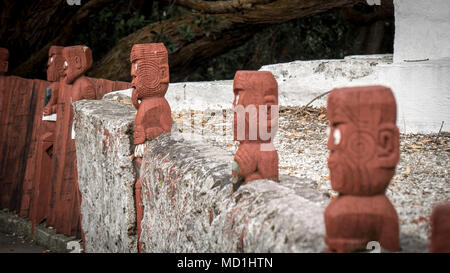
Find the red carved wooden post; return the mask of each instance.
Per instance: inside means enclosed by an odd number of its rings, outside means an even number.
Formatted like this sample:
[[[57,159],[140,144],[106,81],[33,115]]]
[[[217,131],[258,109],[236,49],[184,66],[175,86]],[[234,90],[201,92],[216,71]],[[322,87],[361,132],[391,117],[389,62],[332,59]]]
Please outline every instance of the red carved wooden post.
[[[140,167],[143,154],[143,144],[148,140],[155,138],[165,132],[170,132],[172,126],[171,111],[170,106],[165,98],[169,83],[169,76],[168,53],[163,43],[151,43],[149,44],[137,44],[133,46],[130,56],[131,68],[131,75],[133,79],[131,84],[133,89],[132,96],[132,100],[134,107],[138,110],[135,118],[134,127],[133,141],[136,146],[135,156],[137,157],[136,162],[137,166]],[[138,251],[142,252],[142,244],[139,240],[141,233],[141,228],[140,223],[143,217],[142,190],[140,179],[138,177],[135,186],[137,223],[138,235]]]
[[[399,160],[399,133],[396,123],[396,103],[392,91],[388,88],[381,86],[368,86],[336,89],[332,90],[328,98],[327,113],[329,121],[329,129],[328,148],[330,152],[328,160],[332,188],[341,195],[331,201],[324,214],[326,230],[325,242],[329,245],[329,252],[349,252],[365,249],[369,241],[378,241],[383,248],[392,251],[399,251],[399,230],[398,217],[395,209],[385,195],[385,191],[395,172],[396,165]]]
[[[42,112],[46,94],[46,90],[50,83],[46,81],[34,79],[36,80],[28,80],[33,82],[33,95],[32,99],[35,106],[34,111],[30,111],[30,117],[27,121],[27,127],[30,128],[31,137],[28,141],[29,148],[24,159],[23,159],[26,164],[23,179],[23,181],[18,182],[22,184],[22,192],[19,215],[30,217],[32,204],[33,192],[36,186],[36,182],[35,175],[37,163],[41,163],[36,161],[36,153],[38,145],[40,132],[44,130],[45,124],[42,123]]]
[[[36,98],[38,91],[36,81],[13,76],[4,76],[8,68],[8,60],[9,54],[6,49],[2,49],[0,53],[0,79],[1,83],[0,98],[0,174],[0,207],[7,208],[11,211],[20,212],[22,198],[24,193],[23,183],[25,174],[27,158],[31,147],[33,118],[36,105]]]
[[[7,122],[3,119],[6,119],[6,111],[8,99],[7,84],[7,79],[5,76],[6,72],[8,71],[9,53],[8,49],[4,48],[0,48],[0,146],[5,141],[4,136],[6,129],[5,127]],[[2,162],[5,156],[4,153],[0,154],[0,162]],[[2,166],[4,165],[0,165],[0,167]]]
[[[233,169],[233,192],[242,184],[245,184],[253,180],[262,179],[267,179],[278,181],[278,154],[272,142],[278,127],[278,86],[276,80],[270,72],[264,71],[237,71],[235,75],[233,88],[235,97],[233,105],[234,111],[234,140],[241,142],[234,158]]]
[[[132,95],[132,100],[133,104],[137,110],[134,126],[134,145],[143,144],[146,140],[150,140],[165,132],[170,132],[172,123],[170,106],[164,96],[168,88],[169,82],[168,52],[162,43],[151,43],[149,44],[137,44],[133,46],[130,57],[131,65],[132,86],[133,90]]]
[[[433,210],[431,217],[431,242],[429,248],[430,252],[435,253],[450,253],[450,202],[443,202],[445,203],[438,204]]]
[[[138,243],[137,247],[139,253],[143,252],[142,246],[142,242],[140,241],[140,237],[142,233],[141,223],[143,218],[144,211],[144,207],[142,197],[142,185],[141,180],[142,179],[138,178],[136,183],[135,184],[136,211],[137,231]],[[139,167],[142,164],[138,164]]]
[[[55,153],[52,178],[54,184],[50,201],[51,215],[49,224],[54,225],[57,231],[69,235],[76,235],[78,226],[80,214],[78,204],[78,185],[76,179],[77,175],[76,162],[76,154],[75,143],[73,137],[73,110],[70,103],[83,99],[96,99],[96,92],[94,83],[83,74],[92,66],[92,54],[90,49],[85,46],[72,46],[63,48],[64,66],[64,80],[61,82],[58,100],[56,130]]]
[[[56,125],[55,119],[43,120],[43,116],[56,115],[60,84],[60,80],[64,77],[64,68],[63,47],[59,46],[52,46],[49,50],[47,66],[47,79],[50,84],[47,88],[42,108],[37,109],[36,117],[37,119],[37,145],[35,155],[27,166],[26,178],[30,176],[33,182],[33,194],[31,199],[30,212],[30,217],[33,228],[42,221],[47,218],[48,206],[52,185],[51,183],[55,135],[55,129]],[[47,95],[51,95],[49,99]]]

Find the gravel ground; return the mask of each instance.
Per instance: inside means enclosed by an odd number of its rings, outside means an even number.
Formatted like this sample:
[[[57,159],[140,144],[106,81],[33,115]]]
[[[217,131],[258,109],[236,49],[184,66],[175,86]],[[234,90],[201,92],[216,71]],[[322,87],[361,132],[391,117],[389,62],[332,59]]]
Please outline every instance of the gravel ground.
[[[442,132],[438,134],[409,134],[400,136],[401,156],[396,173],[387,190],[386,194],[396,208],[400,221],[401,238],[402,242],[408,240],[403,238],[420,238],[422,242],[422,247],[416,251],[426,251],[429,234],[429,217],[435,204],[444,201],[450,201],[450,133]],[[331,198],[338,195],[331,188],[327,163],[328,156],[326,130],[327,126],[326,109],[320,108],[280,107],[279,131],[274,142],[279,154],[279,162],[280,174],[291,175],[312,180],[316,189],[323,192]],[[214,111],[172,111],[172,117],[176,124],[176,128],[188,138],[201,138],[210,143],[226,149],[234,154],[239,144],[233,141],[233,134],[232,127],[233,115],[230,109]]]

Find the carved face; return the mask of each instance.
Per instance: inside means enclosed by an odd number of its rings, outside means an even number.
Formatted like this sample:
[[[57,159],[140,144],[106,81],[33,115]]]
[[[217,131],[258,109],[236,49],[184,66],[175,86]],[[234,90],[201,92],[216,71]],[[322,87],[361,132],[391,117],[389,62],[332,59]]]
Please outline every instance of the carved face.
[[[380,86],[370,86],[366,87],[360,87],[333,89],[328,98],[327,115],[329,120],[328,135],[328,148],[330,152],[328,163],[330,171],[331,183],[334,190],[342,194],[363,195],[371,195],[383,193],[395,172],[395,168],[399,158],[399,132],[395,124],[396,116],[396,104],[392,91],[388,88]]]
[[[92,52],[88,47],[84,46],[72,46],[70,47],[66,47],[63,49],[64,65],[64,78],[66,84],[72,84],[76,79],[84,74],[92,65]]]
[[[8,49],[2,48],[0,48],[0,75],[4,75],[8,70],[9,53]]]
[[[57,46],[52,46],[49,51],[49,56],[47,64],[48,68],[47,69],[47,80],[51,82],[57,82],[62,77],[64,77],[64,62],[63,51],[63,47]]]
[[[130,57],[131,65],[132,87],[135,88],[140,98],[151,97],[163,97],[168,89],[169,79],[169,75],[168,54],[166,49],[162,43],[152,43],[148,44],[138,44],[133,46]]]
[[[254,140],[263,141],[270,141],[273,137],[273,135],[269,138],[268,134],[275,133],[276,128],[272,133],[273,128],[278,125],[278,88],[276,80],[270,72],[264,71],[237,71],[235,75],[233,88],[234,92],[234,100],[233,105],[234,113],[234,140],[241,141],[250,141]]]

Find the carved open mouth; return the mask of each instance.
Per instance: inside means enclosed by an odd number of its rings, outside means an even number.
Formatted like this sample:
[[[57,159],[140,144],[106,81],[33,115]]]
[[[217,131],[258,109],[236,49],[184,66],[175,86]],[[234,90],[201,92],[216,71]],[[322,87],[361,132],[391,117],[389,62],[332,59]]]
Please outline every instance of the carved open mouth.
[[[343,165],[342,167],[343,162],[339,162],[331,153],[328,159],[328,167],[330,172],[330,176],[331,180],[336,180],[342,171]]]

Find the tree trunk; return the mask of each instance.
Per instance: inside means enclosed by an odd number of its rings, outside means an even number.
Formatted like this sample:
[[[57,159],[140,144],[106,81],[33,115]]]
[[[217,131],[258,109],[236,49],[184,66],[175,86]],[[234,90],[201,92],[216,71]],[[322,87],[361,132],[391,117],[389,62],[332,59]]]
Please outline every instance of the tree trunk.
[[[184,1],[178,0],[174,3],[189,8],[197,8],[200,13],[191,13],[175,18],[151,24],[120,40],[116,46],[99,61],[95,63],[94,68],[88,75],[95,77],[102,77],[115,80],[130,80],[130,71],[129,54],[133,44],[141,43],[164,42],[169,52],[169,60],[172,82],[181,81],[200,64],[208,59],[219,55],[242,44],[255,33],[254,31],[268,24],[279,24],[293,19],[315,15],[333,8],[350,6],[365,1],[357,0],[287,0],[269,1],[261,0],[237,1],[245,4],[238,8],[232,9],[227,6],[222,6],[222,10],[218,9],[217,2],[237,2],[235,1]],[[209,3],[216,6],[214,10],[207,8]],[[254,5],[247,3],[253,1]],[[202,4],[201,6],[192,4]]]
[[[95,62],[93,68],[89,75],[117,80],[129,80],[129,55],[132,45],[138,43],[164,42],[169,51],[172,81],[182,80],[192,71],[195,66],[242,44],[256,32],[266,25],[283,23],[298,18],[310,16],[335,8],[350,7],[358,3],[365,3],[365,0],[243,0],[217,1],[187,0],[158,0],[162,3],[181,6],[198,12],[187,12],[176,18],[172,18],[153,23],[120,40],[101,60]],[[96,15],[98,11],[107,5],[120,5],[112,0],[93,0],[82,2],[82,6],[69,6],[66,1],[56,0],[46,0],[30,1],[21,0],[17,1],[3,1],[0,5],[0,46],[9,48],[11,53],[10,62],[11,74],[29,77],[45,74],[48,50],[51,45],[69,46],[74,42],[77,32],[90,31],[89,29],[80,29],[80,25]],[[128,4],[135,8],[146,9],[151,8],[150,1],[135,0]]]
[[[41,65],[47,60],[49,48],[53,45],[60,45],[67,46],[72,36],[77,30],[77,26],[95,15],[97,11],[109,3],[113,2],[113,0],[91,0],[77,10],[72,16],[65,20],[65,23],[55,27],[59,29],[58,35],[51,38],[48,41],[40,50],[35,53],[26,61],[11,72],[16,75],[32,75],[35,69],[46,69],[45,65]],[[60,3],[63,2],[63,5],[66,5],[65,1],[55,1]],[[41,20],[40,16],[37,16],[36,21]]]

